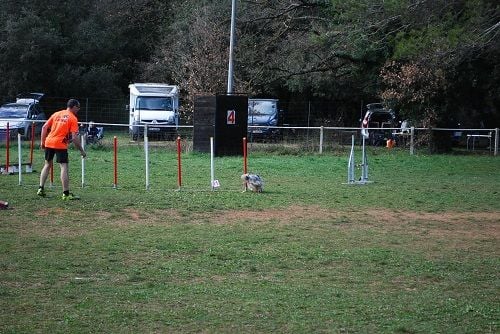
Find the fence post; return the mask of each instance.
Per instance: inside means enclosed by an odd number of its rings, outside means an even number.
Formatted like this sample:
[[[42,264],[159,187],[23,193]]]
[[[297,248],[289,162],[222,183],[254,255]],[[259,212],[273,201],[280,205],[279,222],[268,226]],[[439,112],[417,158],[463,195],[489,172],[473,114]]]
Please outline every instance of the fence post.
[[[323,150],[323,146],[324,132],[324,128],[322,125],[320,128],[320,141],[319,150],[319,154],[322,154]]]
[[[494,152],[494,156],[497,156],[498,154],[499,138],[499,128],[495,128],[495,141]]]
[[[414,131],[415,129],[412,125],[410,133],[410,155],[414,155]]]

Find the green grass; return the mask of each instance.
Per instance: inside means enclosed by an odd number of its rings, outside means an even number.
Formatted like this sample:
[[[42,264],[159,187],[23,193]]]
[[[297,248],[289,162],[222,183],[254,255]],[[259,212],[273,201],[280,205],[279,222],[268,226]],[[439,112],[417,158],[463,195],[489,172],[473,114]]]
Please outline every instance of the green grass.
[[[249,169],[262,175],[266,182],[264,194],[242,193],[239,177],[242,169],[242,157],[216,158],[216,178],[220,180],[221,189],[210,192],[210,160],[207,154],[183,154],[183,188],[177,192],[177,157],[171,148],[155,147],[150,152],[150,190],[145,190],[144,155],[140,146],[124,146],[119,149],[118,189],[113,189],[112,151],[106,147],[90,149],[86,163],[86,186],[81,188],[79,156],[71,151],[71,189],[82,197],[81,201],[61,202],[57,167],[54,188],[48,188],[49,198],[36,198],[38,173],[23,174],[23,185],[19,186],[17,175],[0,175],[0,200],[8,200],[13,209],[0,212],[0,333],[174,332],[413,333],[497,333],[500,314],[499,275],[500,159],[489,156],[410,156],[406,152],[369,149],[370,178],[374,183],[363,186],[346,186],[347,153],[300,156],[250,152]],[[35,152],[35,166],[40,170],[42,153]]]

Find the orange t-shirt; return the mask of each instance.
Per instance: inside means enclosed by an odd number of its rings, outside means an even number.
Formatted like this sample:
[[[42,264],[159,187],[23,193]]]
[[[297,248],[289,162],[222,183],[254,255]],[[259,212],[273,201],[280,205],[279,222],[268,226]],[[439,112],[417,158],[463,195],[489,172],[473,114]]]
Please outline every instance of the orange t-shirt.
[[[56,149],[67,149],[70,141],[70,135],[73,133],[78,132],[78,119],[72,112],[65,109],[57,112],[52,115],[49,119],[46,124],[50,130],[46,138],[45,143],[45,147]]]

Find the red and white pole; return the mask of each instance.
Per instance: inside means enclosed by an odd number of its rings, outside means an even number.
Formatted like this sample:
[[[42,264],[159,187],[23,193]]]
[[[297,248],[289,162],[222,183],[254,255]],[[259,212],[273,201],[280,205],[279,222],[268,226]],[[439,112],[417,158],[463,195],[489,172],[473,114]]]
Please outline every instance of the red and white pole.
[[[182,177],[181,158],[181,139],[179,135],[177,138],[177,149],[178,175],[178,187],[180,191],[180,189],[182,185]]]
[[[247,138],[245,137],[243,137],[243,150],[244,168],[244,174],[247,174]]]
[[[114,136],[114,183],[113,187],[116,189],[117,188],[118,180],[118,173],[117,168],[118,164],[117,157],[117,138],[118,137]]]
[[[10,156],[10,127],[9,122],[7,122],[6,135],[6,163],[5,170],[6,174],[9,174],[9,166],[10,160],[9,162]]]
[[[34,149],[35,131],[35,127],[36,125],[34,121],[32,124],[31,130],[31,134],[30,151],[30,167],[32,167],[33,163],[33,153]]]

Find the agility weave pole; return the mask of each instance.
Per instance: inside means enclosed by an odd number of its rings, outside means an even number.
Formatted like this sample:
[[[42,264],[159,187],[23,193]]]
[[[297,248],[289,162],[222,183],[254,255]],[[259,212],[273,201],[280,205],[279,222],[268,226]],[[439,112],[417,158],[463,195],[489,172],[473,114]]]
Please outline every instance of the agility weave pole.
[[[210,136],[210,178],[211,190],[213,191],[219,187],[220,186],[219,181],[215,179],[215,168],[214,149],[214,138]]]
[[[180,191],[182,184],[182,177],[181,158],[181,138],[179,135],[176,140],[177,144],[177,158],[178,176],[178,188]]]
[[[355,179],[355,162],[354,147],[355,139],[353,134],[352,139],[351,149],[348,161],[347,183],[344,183],[350,185],[357,185],[355,184],[362,185],[372,183],[368,178],[368,160],[367,160],[365,136],[362,136],[362,163],[361,165],[362,173],[360,178],[357,182]]]
[[[220,183],[215,176],[215,165],[216,161],[215,154],[215,139],[211,136],[210,141],[211,152],[210,153],[210,181],[212,191],[220,188]],[[180,136],[176,137],[177,161],[177,190],[181,190],[183,186],[182,163],[182,140]],[[146,190],[150,190],[150,160],[149,143],[147,127],[145,127],[144,148],[146,184],[145,185]],[[118,144],[117,137],[114,135],[113,142],[113,183],[112,188],[117,189],[118,187],[118,156],[117,158]],[[87,172],[88,164],[86,163],[84,158],[81,159],[81,188],[88,186],[87,178],[88,178]],[[246,137],[243,137],[243,172],[247,174],[248,155],[247,142]],[[81,144],[84,149],[88,147],[85,136],[81,136]],[[51,166],[50,173],[51,187],[53,182],[53,166]]]
[[[81,160],[81,187],[84,188],[85,184],[85,159],[82,155]],[[86,139],[85,137],[87,136],[81,136],[81,145],[83,149],[84,151],[85,149]]]

